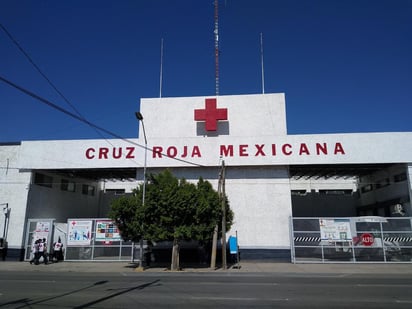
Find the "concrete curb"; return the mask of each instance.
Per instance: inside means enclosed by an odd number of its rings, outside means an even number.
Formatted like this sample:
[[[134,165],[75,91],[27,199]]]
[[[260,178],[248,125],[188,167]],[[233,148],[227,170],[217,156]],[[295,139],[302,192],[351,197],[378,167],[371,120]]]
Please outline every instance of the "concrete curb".
[[[240,264],[240,268],[231,268],[224,270],[219,268],[215,270],[205,267],[183,267],[181,271],[175,271],[178,273],[203,272],[201,273],[220,273],[224,272],[229,273],[293,273],[308,274],[312,273],[349,274],[412,274],[412,269],[411,264],[402,263],[396,264],[380,264],[376,263],[360,264],[302,264],[280,263],[244,262]],[[125,273],[130,272],[137,273],[171,273],[170,270],[164,267],[150,267],[143,270],[138,268],[138,265],[127,262],[66,262],[53,263],[46,265],[42,264],[38,265],[32,265],[28,262],[6,262],[0,262],[0,271],[29,271],[40,272],[44,271],[51,272],[98,272]]]

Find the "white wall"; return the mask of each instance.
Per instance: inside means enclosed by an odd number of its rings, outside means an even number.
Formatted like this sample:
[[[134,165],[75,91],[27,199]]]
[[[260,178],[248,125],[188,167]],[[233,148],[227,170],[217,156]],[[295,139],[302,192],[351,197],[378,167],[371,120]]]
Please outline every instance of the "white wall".
[[[216,136],[229,135],[233,137],[239,136],[244,137],[252,136],[279,135],[286,135],[286,123],[285,98],[283,92],[278,94],[221,96],[217,96],[217,109],[227,108],[228,112],[228,120],[218,123],[218,133],[210,136]],[[175,98],[155,98],[141,99],[141,112],[143,115],[146,132],[149,142],[151,139],[174,138],[180,138],[202,136],[206,133],[201,129],[204,127],[203,123],[194,121],[194,109],[205,109],[205,99],[210,97],[179,97]],[[140,139],[143,140],[143,132],[141,124],[140,127]]]
[[[229,200],[230,206],[234,213],[234,223],[230,231],[228,231],[227,236],[234,235],[238,231],[238,236],[239,246],[244,249],[260,248],[265,249],[287,249],[290,247],[289,236],[289,218],[292,214],[290,188],[288,176],[288,172],[286,167],[246,167],[242,169],[226,165],[225,190]],[[179,178],[184,178],[192,182],[196,182],[200,176],[212,183],[213,187],[217,190],[218,184],[218,177],[220,166],[217,165],[212,168],[193,168],[171,169],[172,173]],[[159,169],[153,169],[149,172],[157,173]]]
[[[221,96],[216,97],[217,109],[227,109],[227,120],[217,121],[217,131],[206,131],[205,122],[195,120],[195,110],[204,109],[206,97],[163,98],[141,99],[141,107],[148,145],[147,167],[176,167],[215,166],[221,156],[230,166],[284,166],[296,164],[347,164],[380,163],[405,163],[412,162],[412,132],[303,135],[287,135],[286,129],[285,94],[260,94],[256,95]],[[142,122],[140,122],[139,139],[133,139],[53,141],[28,141],[22,142],[19,166],[29,169],[65,168],[111,168],[122,167],[139,168],[143,167],[145,154]]]
[[[235,223],[230,233],[238,232],[240,246],[246,248],[280,248],[289,247],[289,234],[288,219],[291,214],[290,184],[287,169],[288,165],[399,163],[412,163],[412,132],[308,135],[287,135],[284,94],[266,94],[262,95],[222,96],[217,97],[217,108],[227,108],[228,120],[218,122],[218,131],[206,133],[203,122],[194,121],[194,109],[204,109],[206,97],[142,99],[141,106],[149,147],[147,165],[149,173],[156,169],[171,168],[177,177],[195,180],[200,176],[211,181],[217,189],[217,178],[220,159],[224,159],[227,167],[226,191],[235,214]],[[137,168],[142,171],[144,163],[144,155],[142,126],[139,139],[121,140],[24,141],[20,146],[0,146],[0,166],[5,167],[8,159],[9,169],[1,169],[0,203],[7,202],[12,209],[9,238],[12,245],[20,247],[22,243],[30,175],[26,170],[43,169]],[[72,217],[87,216],[94,211],[98,211],[91,200],[90,208],[84,208],[89,202],[68,192],[54,191],[31,186],[29,217],[59,217],[73,213]],[[233,154],[222,154],[221,147],[233,147]],[[169,158],[165,154],[177,150],[175,158]],[[326,147],[327,153],[319,152],[318,145]],[[152,152],[153,148],[162,149],[162,155]],[[317,182],[318,187],[330,187],[330,183],[324,184]],[[353,182],[347,181],[344,187],[353,187]],[[412,170],[410,164],[408,175],[410,181]],[[296,189],[302,183],[292,182]]]
[[[19,172],[18,158],[20,146],[18,145],[1,145],[0,150],[0,204],[7,203],[10,210],[10,215],[9,228],[7,237],[8,243],[10,249],[20,249],[22,246],[24,241],[23,236],[26,214],[27,196],[31,173],[29,172]],[[5,218],[2,212],[0,214],[0,237],[3,237]]]
[[[269,249],[285,249],[290,247],[289,232],[289,218],[292,214],[290,188],[287,169],[284,167],[275,167],[261,168],[232,169],[234,170],[227,169],[226,192],[229,198],[233,210],[235,214],[234,223],[229,235],[235,235],[236,230],[238,233],[239,246],[244,249],[254,248]]]

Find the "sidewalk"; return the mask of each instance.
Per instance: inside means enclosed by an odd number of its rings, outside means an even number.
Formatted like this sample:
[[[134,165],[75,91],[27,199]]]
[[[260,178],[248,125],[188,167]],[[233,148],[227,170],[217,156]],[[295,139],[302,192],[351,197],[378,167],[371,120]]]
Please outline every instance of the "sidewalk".
[[[302,274],[306,273],[341,274],[357,274],[361,273],[368,274],[412,274],[412,264],[320,264],[302,264],[259,262],[246,261],[240,263],[241,268],[230,268],[226,270],[219,269],[213,270],[209,268],[195,267],[182,268],[181,273],[192,272],[208,272],[212,273],[217,272],[240,273],[298,273]],[[137,265],[129,262],[70,262],[66,261],[57,263],[33,265],[28,262],[16,262],[0,261],[0,271],[32,271],[39,272],[44,271],[87,272],[110,272],[115,273],[138,272]],[[170,272],[167,268],[161,267],[152,267],[144,269],[143,273]]]

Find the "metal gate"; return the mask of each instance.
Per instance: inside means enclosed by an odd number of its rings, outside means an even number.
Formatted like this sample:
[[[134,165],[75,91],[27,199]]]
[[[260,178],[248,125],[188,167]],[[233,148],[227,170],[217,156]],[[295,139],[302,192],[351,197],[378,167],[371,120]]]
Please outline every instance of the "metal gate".
[[[130,261],[133,259],[132,255],[132,251],[134,247],[133,243],[129,241],[123,241],[117,228],[111,219],[103,218],[93,218],[89,219],[68,219],[67,224],[67,244],[65,252],[65,260],[72,261]]]
[[[28,219],[25,241],[25,255],[24,259],[27,261],[31,259],[32,251],[32,246],[35,240],[45,238],[47,242],[47,252],[52,253],[52,245],[58,238],[62,239],[64,259],[68,261],[133,261],[135,255],[132,251],[134,247],[134,243],[124,241],[121,238],[116,226],[110,219],[102,218],[83,218],[81,219],[69,219],[64,223],[56,223],[54,219]]]
[[[32,247],[34,243],[37,239],[46,239],[48,245],[47,248],[48,252],[50,252],[51,244],[53,241],[54,219],[29,219],[27,225],[26,235],[25,240],[25,255],[24,260],[30,260],[32,253]]]
[[[394,217],[386,218],[373,216],[371,217],[325,218],[303,218],[291,217],[291,257],[293,263],[334,263],[338,262],[347,263],[369,262],[378,263],[412,263],[412,217]]]

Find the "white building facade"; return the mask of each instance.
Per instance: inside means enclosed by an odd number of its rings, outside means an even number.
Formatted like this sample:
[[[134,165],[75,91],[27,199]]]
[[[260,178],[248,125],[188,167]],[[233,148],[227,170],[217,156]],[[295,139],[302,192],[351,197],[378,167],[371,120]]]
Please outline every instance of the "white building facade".
[[[225,190],[235,217],[232,229],[227,236],[237,233],[240,249],[252,258],[287,256],[290,250],[290,216],[320,216],[393,215],[393,205],[401,205],[405,216],[412,216],[410,200],[412,169],[412,132],[386,133],[287,135],[285,99],[283,94],[254,95],[142,99],[140,112],[143,116],[147,141],[147,173],[155,173],[168,168],[179,178],[195,181],[201,176],[217,187],[219,172],[223,159],[226,167]],[[7,231],[7,240],[12,254],[19,257],[24,247],[27,220],[35,218],[52,218],[58,222],[65,222],[69,218],[106,218],[111,193],[128,193],[143,179],[145,152],[143,130],[140,126],[140,137],[136,139],[35,141],[25,141],[0,145],[1,176],[0,181],[0,203],[10,208],[9,216],[0,226]]]

